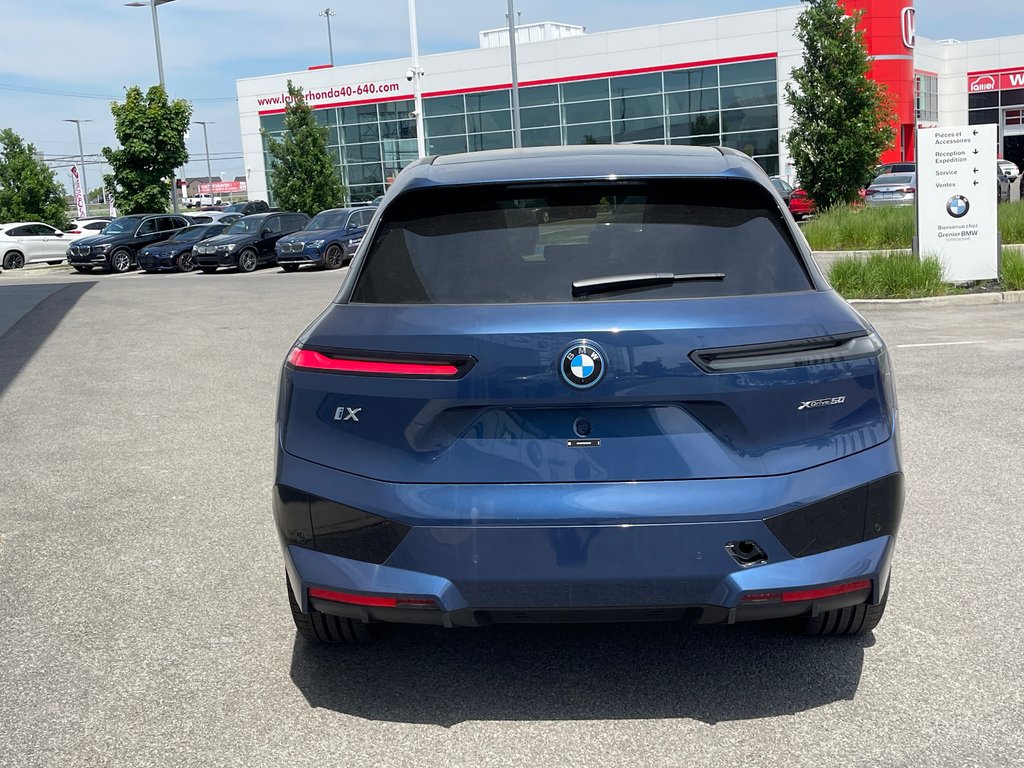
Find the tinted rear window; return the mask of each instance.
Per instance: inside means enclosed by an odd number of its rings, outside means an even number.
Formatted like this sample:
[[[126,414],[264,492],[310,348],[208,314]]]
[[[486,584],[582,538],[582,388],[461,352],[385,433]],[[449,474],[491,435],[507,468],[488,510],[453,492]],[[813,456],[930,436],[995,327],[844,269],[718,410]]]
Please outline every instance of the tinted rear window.
[[[574,280],[640,273],[724,273],[724,279],[680,282],[590,295],[585,300],[681,298],[765,294],[808,290],[813,287],[770,194],[752,181],[715,179],[675,180],[640,183],[568,183],[538,187],[495,186],[417,191],[405,194],[386,209],[349,300],[357,303],[446,304],[570,302]]]

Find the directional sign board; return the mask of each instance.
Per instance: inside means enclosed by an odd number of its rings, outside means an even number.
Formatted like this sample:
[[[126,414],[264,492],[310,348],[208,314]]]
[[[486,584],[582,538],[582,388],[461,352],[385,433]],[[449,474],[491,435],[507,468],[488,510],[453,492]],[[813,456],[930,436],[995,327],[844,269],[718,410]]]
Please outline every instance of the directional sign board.
[[[919,249],[922,256],[937,256],[944,265],[946,280],[953,282],[996,279],[997,275],[999,246],[997,220],[997,125],[978,125],[919,130],[917,196],[919,220]]]

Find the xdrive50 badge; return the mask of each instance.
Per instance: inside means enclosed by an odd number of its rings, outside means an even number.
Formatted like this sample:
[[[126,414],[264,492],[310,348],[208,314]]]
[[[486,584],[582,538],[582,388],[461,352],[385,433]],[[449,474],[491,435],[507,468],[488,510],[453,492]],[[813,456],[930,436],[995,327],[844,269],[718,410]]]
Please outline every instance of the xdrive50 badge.
[[[573,342],[564,352],[561,359],[560,370],[562,378],[569,386],[579,389],[585,389],[597,385],[603,378],[605,371],[605,356],[603,351],[595,344],[585,339],[581,339]]]

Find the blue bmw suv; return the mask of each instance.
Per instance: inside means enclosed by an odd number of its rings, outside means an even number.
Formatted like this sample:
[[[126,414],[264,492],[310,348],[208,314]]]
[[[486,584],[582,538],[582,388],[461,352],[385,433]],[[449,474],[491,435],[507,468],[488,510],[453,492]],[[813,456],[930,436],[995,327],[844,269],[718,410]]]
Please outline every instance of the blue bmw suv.
[[[707,624],[782,618],[809,634],[852,634],[873,630],[883,614],[904,495],[896,401],[886,348],[872,327],[830,288],[767,176],[748,157],[727,148],[607,146],[497,151],[427,158],[403,171],[363,240],[337,298],[296,341],[284,364],[278,405],[274,513],[284,551],[289,599],[297,631],[315,642],[358,642],[371,639],[385,622],[470,626],[507,622],[680,620]]]

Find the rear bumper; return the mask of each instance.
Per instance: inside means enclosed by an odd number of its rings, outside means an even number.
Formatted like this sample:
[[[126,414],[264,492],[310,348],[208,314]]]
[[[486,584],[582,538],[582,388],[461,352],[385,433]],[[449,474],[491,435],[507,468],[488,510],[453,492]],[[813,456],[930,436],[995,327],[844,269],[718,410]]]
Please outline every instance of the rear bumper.
[[[382,483],[328,469],[279,452],[276,517],[295,598],[302,608],[369,620],[468,626],[511,621],[589,621],[673,619],[717,623],[800,615],[864,602],[877,603],[884,592],[902,509],[902,482],[895,440],[853,456],[791,475],[748,479],[610,484],[595,483],[494,486],[440,486]],[[834,585],[869,579],[868,590],[800,602],[749,602],[756,594]],[[350,604],[308,597],[312,587],[365,596],[398,596],[432,601],[432,607],[387,607]],[[741,565],[726,548],[726,543],[753,540],[765,552],[764,564]],[[306,489],[283,503],[280,488]],[[305,506],[293,499],[312,498]]]

